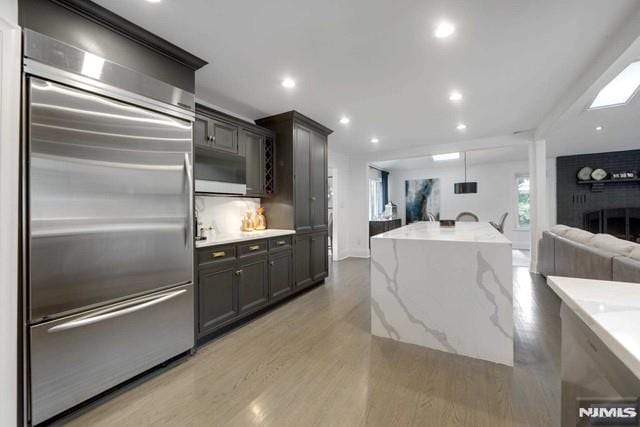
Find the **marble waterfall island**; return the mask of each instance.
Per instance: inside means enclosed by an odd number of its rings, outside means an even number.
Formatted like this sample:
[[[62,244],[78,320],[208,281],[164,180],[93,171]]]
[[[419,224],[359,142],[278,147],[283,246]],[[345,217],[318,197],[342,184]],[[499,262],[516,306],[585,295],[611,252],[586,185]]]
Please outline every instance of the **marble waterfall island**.
[[[434,222],[419,222],[371,237],[371,330],[373,335],[502,364],[513,367],[512,243],[488,223],[476,222],[462,222],[451,228],[445,228]]]

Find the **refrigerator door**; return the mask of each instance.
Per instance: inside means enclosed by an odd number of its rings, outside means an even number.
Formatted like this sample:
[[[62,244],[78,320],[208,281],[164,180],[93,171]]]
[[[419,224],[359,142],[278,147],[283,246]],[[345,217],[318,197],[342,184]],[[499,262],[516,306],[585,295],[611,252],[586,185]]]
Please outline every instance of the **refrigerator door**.
[[[42,323],[30,328],[31,346],[31,371],[32,425],[40,423],[165,361],[192,348],[194,344],[193,324],[194,320],[193,284],[177,287],[76,315]]]
[[[30,318],[32,323],[53,318],[180,284],[192,282],[193,270],[191,216],[192,192],[191,163],[192,123],[49,81],[31,77],[29,81],[29,134],[30,299]]]

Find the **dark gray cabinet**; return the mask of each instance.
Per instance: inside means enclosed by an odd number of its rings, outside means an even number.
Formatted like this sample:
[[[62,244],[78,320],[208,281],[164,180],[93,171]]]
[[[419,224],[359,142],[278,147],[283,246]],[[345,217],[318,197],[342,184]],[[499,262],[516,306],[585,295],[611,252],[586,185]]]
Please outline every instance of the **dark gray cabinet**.
[[[313,283],[311,272],[311,234],[304,234],[302,235],[296,235],[295,240],[294,260],[295,282],[295,287],[300,288],[305,287]]]
[[[238,279],[238,289],[239,311],[241,313],[257,308],[267,303],[268,295],[267,260],[265,257],[252,257],[238,262],[239,270],[237,271]]]
[[[281,251],[278,253],[269,257],[269,299],[276,299],[288,294],[293,288],[293,272],[292,253],[290,249],[286,251]]]
[[[311,234],[311,240],[310,249],[311,253],[310,258],[310,273],[312,281],[316,282],[325,278],[328,276],[328,232],[315,233]]]
[[[295,125],[295,132],[296,138],[294,146],[294,178],[293,180],[295,192],[294,198],[295,208],[295,230],[299,232],[311,231],[311,181],[310,158],[309,154],[311,145],[312,132],[308,129],[300,125]]]
[[[227,152],[235,153],[239,153],[238,134],[238,126],[231,123],[213,118],[203,114],[197,114],[194,124],[194,144],[201,147],[205,147],[220,150]]]
[[[212,330],[232,319],[238,314],[237,283],[236,274],[237,270],[234,263],[225,262],[218,266],[200,269],[198,276],[198,287],[199,331],[202,333]]]
[[[203,148],[236,154],[245,158],[246,166],[246,184],[247,196],[256,197],[270,197],[274,194],[276,186],[276,170],[275,166],[276,156],[276,140],[274,132],[268,129],[209,108],[200,104],[196,104],[196,115],[193,130],[194,145],[198,148]],[[206,156],[206,150],[195,150],[196,161],[199,155]]]
[[[327,153],[327,137],[317,132],[312,132],[310,141],[309,154],[310,162],[309,166],[310,186],[310,199],[309,203],[311,227],[312,231],[328,229],[328,176]]]
[[[267,240],[261,239],[201,248],[196,251],[196,258],[198,265],[197,288],[198,326],[197,335],[198,339],[203,338],[252,314],[266,307],[271,303],[290,295],[293,290],[294,271],[293,264],[293,235],[286,235]]]
[[[265,195],[265,136],[242,128],[241,133],[241,144],[242,150],[246,158],[246,187],[247,195],[253,195],[258,196]]]

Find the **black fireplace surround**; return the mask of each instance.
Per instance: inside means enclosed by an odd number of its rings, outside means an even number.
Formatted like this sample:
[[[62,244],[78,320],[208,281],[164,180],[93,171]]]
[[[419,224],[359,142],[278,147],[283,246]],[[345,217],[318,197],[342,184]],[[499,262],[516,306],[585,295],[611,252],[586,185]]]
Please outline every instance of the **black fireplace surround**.
[[[558,157],[556,161],[556,173],[557,223],[584,229],[596,233],[608,233],[620,238],[637,242],[640,236],[640,182],[606,182],[596,189],[590,184],[581,184],[577,177],[577,173],[582,167],[601,168],[610,173],[617,171],[632,170],[640,171],[640,150],[628,150],[630,151],[610,152]]]

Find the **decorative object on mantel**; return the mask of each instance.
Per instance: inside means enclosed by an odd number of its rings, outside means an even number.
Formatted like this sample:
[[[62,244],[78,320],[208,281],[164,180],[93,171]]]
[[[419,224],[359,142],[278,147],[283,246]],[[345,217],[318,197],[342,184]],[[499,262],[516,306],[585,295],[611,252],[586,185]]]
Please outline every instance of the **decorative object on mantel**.
[[[463,182],[454,183],[454,194],[473,194],[477,193],[477,182],[467,182],[467,155],[465,151],[464,156],[464,171],[465,177]]]
[[[446,228],[450,228],[455,227],[456,220],[446,219],[442,219],[444,220],[439,220],[440,227]]]
[[[614,172],[611,174],[611,178],[615,180],[618,179],[633,179],[638,178],[638,174],[637,171],[633,170],[631,171],[620,171]]]
[[[265,230],[266,228],[266,219],[264,215],[264,209],[265,208],[261,207],[256,209],[256,214],[254,220],[254,229],[257,230]]]
[[[600,181],[607,177],[607,173],[604,169],[598,168],[591,173],[591,178],[592,176],[593,180]]]
[[[579,170],[577,175],[578,179],[582,181],[586,181],[591,179],[591,175],[593,171],[592,167],[586,166]]]
[[[416,180],[405,180],[406,212],[406,225],[416,221],[428,221],[430,214],[439,219],[440,211],[440,190],[439,179],[420,179]]]

